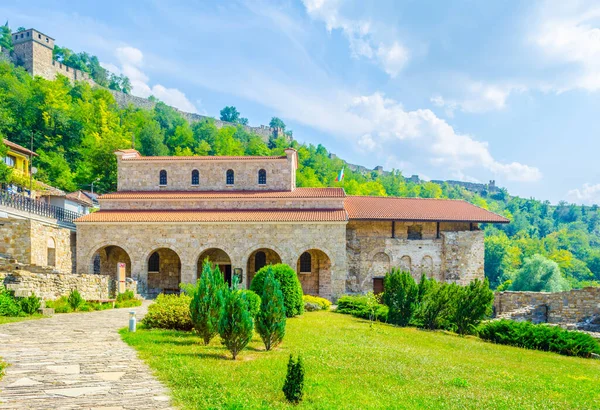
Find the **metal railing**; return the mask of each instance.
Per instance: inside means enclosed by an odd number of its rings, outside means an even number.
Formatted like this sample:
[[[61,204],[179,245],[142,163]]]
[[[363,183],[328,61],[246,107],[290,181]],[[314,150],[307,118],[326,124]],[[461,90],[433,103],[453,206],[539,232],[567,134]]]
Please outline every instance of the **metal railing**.
[[[8,206],[16,209],[25,211],[49,218],[57,219],[57,221],[72,224],[74,220],[82,215],[82,214],[53,205],[47,204],[46,202],[39,200],[30,198],[21,194],[10,192],[6,190],[0,190],[0,205]]]

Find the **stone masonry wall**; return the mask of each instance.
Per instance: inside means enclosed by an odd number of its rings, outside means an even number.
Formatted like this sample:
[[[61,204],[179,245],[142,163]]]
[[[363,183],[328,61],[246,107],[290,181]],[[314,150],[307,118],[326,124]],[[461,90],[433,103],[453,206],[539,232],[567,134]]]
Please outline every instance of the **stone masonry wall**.
[[[416,281],[424,274],[437,280],[465,284],[477,278],[482,279],[484,275],[483,266],[484,236],[483,231],[470,231],[469,223],[440,223],[440,239],[436,238],[437,231],[435,222],[418,223],[414,222],[395,222],[395,237],[392,238],[391,221],[350,221],[347,226],[347,252],[348,274],[346,285],[347,293],[363,293],[373,289],[373,278],[384,276],[394,266],[410,271]],[[422,239],[408,239],[408,226],[420,225],[422,230]]]
[[[230,257],[232,269],[239,268],[243,269],[243,287],[247,286],[247,270],[248,261],[254,251],[263,248],[271,249],[278,254],[282,262],[295,267],[300,256],[304,251],[314,249],[321,250],[330,260],[330,276],[319,289],[320,295],[331,299],[345,293],[346,265],[345,222],[343,223],[218,223],[204,224],[197,223],[157,224],[105,224],[77,223],[78,232],[77,251],[77,272],[82,273],[89,273],[93,267],[93,257],[95,252],[108,245],[116,245],[122,247],[130,257],[132,277],[139,282],[139,293],[146,294],[148,281],[148,259],[151,253],[160,248],[172,249],[179,257],[181,262],[181,282],[194,283],[197,277],[198,260],[205,249],[220,248]]]
[[[161,190],[172,191],[184,191],[223,190],[227,191],[244,190],[291,190],[295,185],[295,173],[294,164],[291,158],[255,160],[208,160],[199,158],[187,160],[145,161],[118,160],[118,191],[157,191]],[[267,184],[263,185],[258,185],[258,172],[261,168],[267,171]],[[199,170],[200,181],[198,186],[191,186],[191,174],[194,169]],[[226,185],[226,171],[230,169],[234,170],[234,185]],[[167,171],[167,186],[159,186],[159,174],[161,170]]]
[[[600,287],[590,287],[582,289],[554,293],[544,292],[515,292],[509,291],[495,293],[494,310],[496,317],[505,317],[518,320],[541,321],[533,316],[539,316],[540,308],[545,306],[548,323],[560,324],[580,322],[584,319],[593,315],[600,315]]]

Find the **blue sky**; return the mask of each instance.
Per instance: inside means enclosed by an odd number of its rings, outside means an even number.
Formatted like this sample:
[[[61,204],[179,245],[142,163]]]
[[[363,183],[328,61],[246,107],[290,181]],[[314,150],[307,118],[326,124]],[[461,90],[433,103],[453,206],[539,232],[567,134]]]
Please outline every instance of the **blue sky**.
[[[273,115],[282,118],[300,142],[321,143],[347,161],[371,167],[378,165],[431,179],[456,179],[486,182],[493,178],[512,193],[526,197],[591,204],[600,202],[600,170],[597,152],[600,148],[600,4],[582,1],[502,1],[338,1],[334,0],[260,1],[112,1],[11,1],[0,4],[0,17],[8,19],[11,27],[33,27],[55,38],[58,45],[98,55],[105,66],[128,75],[134,83],[134,95],[153,95],[184,110],[216,116],[224,105],[234,105],[254,125],[267,124]]]

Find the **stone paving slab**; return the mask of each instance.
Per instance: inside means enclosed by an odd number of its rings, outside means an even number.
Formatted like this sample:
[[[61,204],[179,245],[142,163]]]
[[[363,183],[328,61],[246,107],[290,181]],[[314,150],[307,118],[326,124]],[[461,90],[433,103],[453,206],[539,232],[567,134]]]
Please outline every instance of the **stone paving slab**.
[[[142,307],[127,309],[116,309],[97,312],[64,314],[45,319],[0,325],[0,357],[10,365],[0,383],[0,409],[171,409],[168,390],[154,377],[146,364],[138,358],[135,351],[121,340],[117,330],[128,325],[129,310],[136,310],[138,319],[145,313],[149,302],[145,302]]]

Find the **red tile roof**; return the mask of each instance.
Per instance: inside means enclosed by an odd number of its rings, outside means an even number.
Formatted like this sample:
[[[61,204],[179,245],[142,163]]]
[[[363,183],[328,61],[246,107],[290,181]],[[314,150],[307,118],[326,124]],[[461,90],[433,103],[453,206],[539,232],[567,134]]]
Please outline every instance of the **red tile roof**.
[[[130,156],[132,157],[127,156],[122,158],[123,161],[197,161],[218,161],[222,160],[233,161],[231,160],[255,161],[279,159],[287,159],[287,156]],[[124,151],[126,153],[134,153],[130,150]]]
[[[66,199],[76,202],[77,202],[86,206],[90,207],[94,206],[92,200],[85,193],[80,190],[78,191],[77,191],[66,194]]]
[[[458,222],[501,223],[510,223],[508,219],[494,213],[461,200],[413,198],[376,197],[347,196],[344,205],[350,219],[367,220],[427,221]]]
[[[76,223],[99,222],[161,222],[165,223],[184,222],[342,222],[347,221],[347,214],[343,209],[333,210],[300,210],[292,209],[290,210],[225,210],[213,211],[195,210],[191,211],[187,210],[183,211],[174,210],[170,211],[100,211],[85,215],[75,220]]]
[[[6,139],[3,139],[3,142],[8,148],[21,153],[25,154],[29,156],[39,156],[36,153],[18,144],[12,142]]]
[[[345,191],[341,188],[297,188],[292,191],[191,191],[123,191],[106,194],[99,197],[100,200],[111,199],[109,200],[120,199],[141,199],[145,200],[166,199],[224,199],[228,198],[237,199],[289,199],[312,198],[345,198]]]

